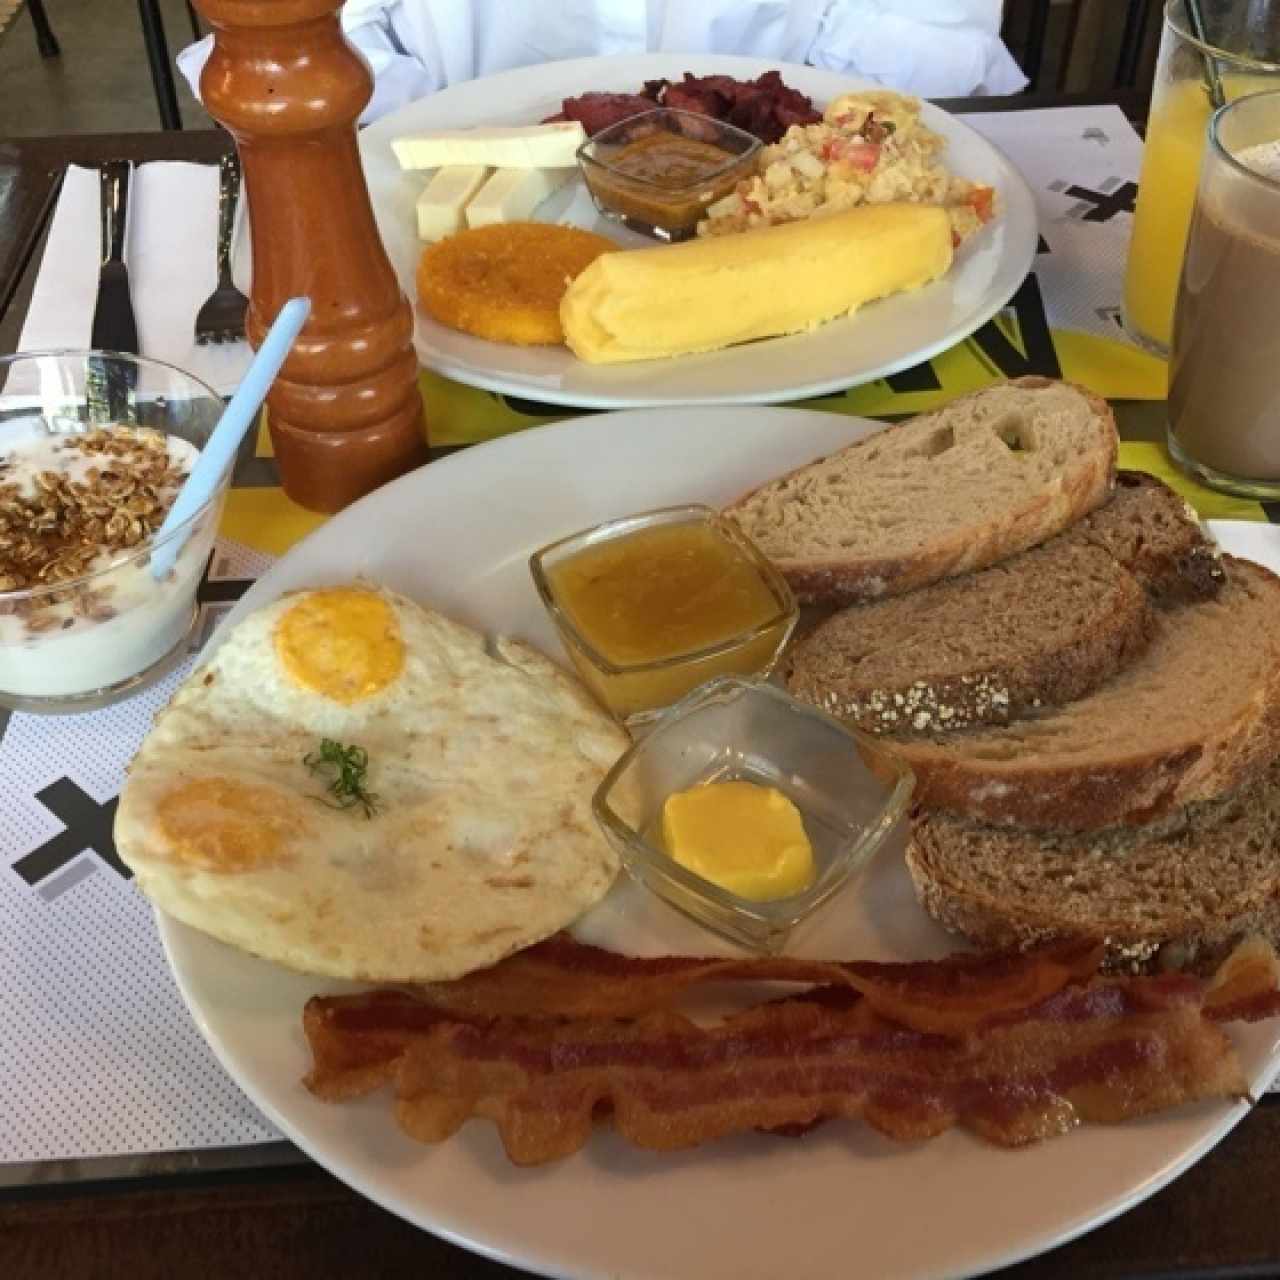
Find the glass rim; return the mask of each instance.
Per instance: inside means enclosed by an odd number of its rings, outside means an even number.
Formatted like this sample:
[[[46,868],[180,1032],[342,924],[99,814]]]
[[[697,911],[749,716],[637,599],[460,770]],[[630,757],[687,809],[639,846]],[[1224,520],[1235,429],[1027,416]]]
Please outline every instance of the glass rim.
[[[211,398],[225,404],[228,400],[200,377],[170,362],[131,353],[102,348],[80,347],[51,347],[25,350],[0,355],[0,367],[12,365],[24,360],[47,359],[85,358],[99,356],[123,362],[164,370],[176,374],[202,390]],[[0,396],[6,394],[4,388],[0,386]]]
[[[0,602],[6,605],[19,601],[39,599],[57,592],[78,591],[90,583],[116,572],[180,538],[188,536],[200,521],[223,500],[234,466],[234,461],[223,474],[212,495],[194,512],[159,539],[152,537],[141,541],[109,564],[90,572],[56,582],[0,591]],[[93,348],[42,348],[0,355],[0,371],[21,361],[54,358],[88,358],[98,356],[175,373],[206,393],[214,401],[225,404],[225,399],[202,379],[170,363],[129,353]],[[0,401],[7,393],[0,387]],[[162,432],[166,437],[177,433]]]
[[[1217,157],[1230,165],[1235,172],[1271,191],[1280,193],[1280,180],[1258,172],[1242,162],[1227,148],[1220,135],[1221,124],[1232,111],[1260,98],[1274,98],[1280,101],[1280,85],[1275,89],[1262,91],[1235,99],[1215,111],[1210,120],[1208,134],[1210,148]],[[1280,132],[1275,141],[1280,143]]]
[[[1186,43],[1218,61],[1228,62],[1242,68],[1280,74],[1280,61],[1269,61],[1246,54],[1235,53],[1201,40],[1183,24],[1175,19],[1175,11],[1185,16],[1185,0],[1166,0],[1164,11],[1164,22]]]

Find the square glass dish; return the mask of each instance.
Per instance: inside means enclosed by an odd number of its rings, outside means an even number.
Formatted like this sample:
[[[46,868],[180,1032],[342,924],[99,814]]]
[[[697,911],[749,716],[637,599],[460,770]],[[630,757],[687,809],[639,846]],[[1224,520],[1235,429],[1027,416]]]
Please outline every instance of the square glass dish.
[[[705,505],[685,505],[628,516],[567,536],[534,553],[529,563],[535,586],[579,675],[596,697],[628,726],[646,723],[698,686],[723,674],[768,676],[795,627],[798,612],[794,598],[782,575],[736,525]]]
[[[585,181],[599,212],[642,233],[668,242],[692,238],[709,205],[730,192],[740,180],[753,174],[761,144],[754,135],[703,114],[660,108],[630,117],[594,135],[578,149],[578,161]]]
[[[725,677],[700,688],[675,707],[616,763],[596,792],[593,803],[596,818],[631,875],[683,913],[737,944],[771,954],[782,950],[794,929],[858,875],[904,816],[915,782],[910,768],[866,735],[855,733],[821,711],[766,683]],[[764,902],[744,899],[693,873],[663,850],[661,836],[663,804],[669,795],[707,782],[751,781],[778,789],[799,809],[814,855],[816,877],[808,888],[792,896]]]

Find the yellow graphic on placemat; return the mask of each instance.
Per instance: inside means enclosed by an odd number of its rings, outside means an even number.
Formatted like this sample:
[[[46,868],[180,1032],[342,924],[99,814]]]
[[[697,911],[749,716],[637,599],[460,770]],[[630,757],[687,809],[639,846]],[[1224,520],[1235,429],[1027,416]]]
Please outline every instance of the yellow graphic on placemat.
[[[1126,342],[1071,330],[1055,330],[1052,335],[1064,378],[1090,388],[1112,400],[1163,400],[1167,397],[1168,375],[1167,363]]]
[[[234,488],[228,492],[220,527],[222,535],[260,552],[273,556],[280,556],[328,518],[322,514],[309,511],[296,504],[278,487]]]

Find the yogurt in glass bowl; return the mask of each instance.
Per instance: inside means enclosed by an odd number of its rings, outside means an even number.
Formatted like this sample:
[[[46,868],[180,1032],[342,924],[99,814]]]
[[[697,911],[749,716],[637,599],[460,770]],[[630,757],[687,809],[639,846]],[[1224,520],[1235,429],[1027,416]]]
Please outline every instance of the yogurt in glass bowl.
[[[182,657],[196,613],[196,593],[212,548],[230,471],[223,475],[213,497],[188,520],[157,540],[154,536],[222,412],[223,402],[211,388],[174,367],[128,355],[102,352],[47,351],[0,358],[0,706],[35,712],[83,711],[112,702],[159,676]]]

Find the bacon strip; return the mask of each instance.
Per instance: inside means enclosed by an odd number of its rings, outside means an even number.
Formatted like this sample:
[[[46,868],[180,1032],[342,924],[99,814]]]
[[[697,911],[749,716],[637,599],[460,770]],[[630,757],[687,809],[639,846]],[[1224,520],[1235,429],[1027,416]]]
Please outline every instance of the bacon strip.
[[[537,1165],[581,1148],[598,1120],[607,1117],[630,1142],[658,1150],[679,1149],[752,1128],[796,1134],[830,1118],[860,1118],[895,1139],[922,1139],[958,1124],[999,1145],[1018,1146],[1063,1132],[1081,1121],[1116,1122],[1200,1098],[1247,1098],[1247,1084],[1220,1021],[1280,1012],[1280,962],[1265,941],[1243,943],[1210,981],[1174,974],[1138,978],[1081,977],[1076,970],[1099,961],[1096,947],[1057,948],[1025,955],[965,956],[916,965],[824,964],[785,960],[633,959],[555,939],[477,976],[415,992],[389,991],[308,1001],[303,1024],[315,1061],[306,1086],[320,1097],[338,1101],[393,1083],[400,1125],[419,1141],[441,1142],[473,1115],[492,1118],[513,1163]],[[823,985],[755,1006],[706,1029],[664,1006],[696,982],[731,980],[801,981],[804,973]],[[626,1018],[598,1010],[627,1009]]]
[[[629,957],[576,942],[562,934],[457,981],[341,997],[316,997],[304,1009],[304,1028],[316,1062],[307,1084],[317,1094],[337,1101],[369,1092],[389,1082],[399,1054],[446,1017],[456,1021],[481,1022],[498,1018],[635,1018],[668,1008],[688,990],[715,983],[769,983],[824,984],[862,997],[881,1015],[901,1025],[931,1032],[956,1034],[1034,1005],[1072,981],[1094,973],[1101,953],[1093,943],[1059,943],[1032,953],[1008,952],[954,956],[940,961],[902,964],[816,962],[793,958]]]
[[[959,1124],[994,1143],[1014,1147],[1062,1133],[1082,1121],[1115,1122],[1202,1097],[1241,1097],[1247,1088],[1225,1034],[1190,1005],[1118,1017],[1104,1007],[1082,1021],[1034,1017],[959,1039],[863,1022],[812,1004],[785,1002],[706,1031],[670,1012],[631,1022],[444,1024],[409,1048],[395,1070],[398,1121],[409,1135],[425,1143],[446,1140],[473,1114],[493,1119],[512,1163],[525,1166],[565,1157],[586,1143],[597,1117],[604,1114],[630,1143],[657,1150],[682,1149],[747,1129],[806,1125],[833,1117],[860,1118],[894,1139],[917,1141]]]
[[[885,1016],[923,1030],[957,1033],[1005,1011],[1029,1007],[1071,981],[1095,973],[1101,958],[1101,946],[1092,942],[1059,942],[1033,952],[1004,951],[977,955],[960,954],[936,962],[894,963],[810,961],[796,958],[626,957],[558,935],[487,969],[452,982],[429,984],[419,988],[423,998],[439,1009],[476,1016],[636,1017],[669,1006],[692,987],[713,983],[771,982],[849,984]]]

